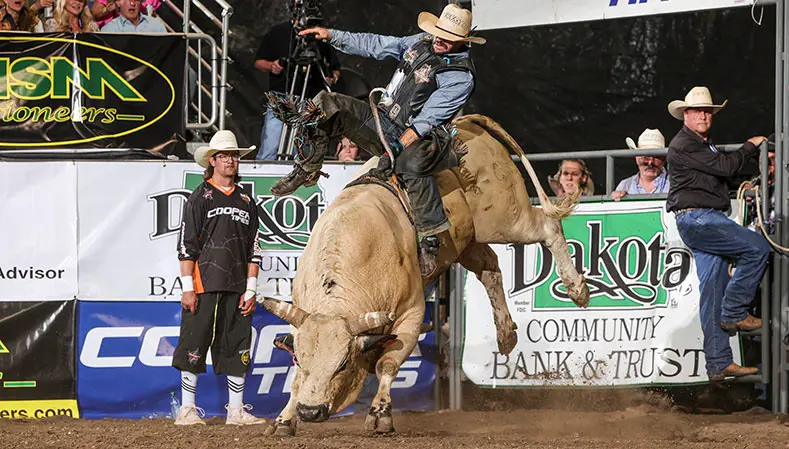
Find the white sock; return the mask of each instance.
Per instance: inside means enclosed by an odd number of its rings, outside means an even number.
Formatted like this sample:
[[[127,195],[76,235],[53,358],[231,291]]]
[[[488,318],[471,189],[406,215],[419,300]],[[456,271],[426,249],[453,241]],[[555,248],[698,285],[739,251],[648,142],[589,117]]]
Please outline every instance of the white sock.
[[[228,375],[227,378],[229,397],[228,408],[240,408],[243,404],[243,394],[245,382],[245,376],[234,376]]]
[[[181,371],[181,386],[182,390],[181,395],[181,400],[182,406],[195,406],[195,399],[197,383],[197,375],[193,373],[185,371]]]

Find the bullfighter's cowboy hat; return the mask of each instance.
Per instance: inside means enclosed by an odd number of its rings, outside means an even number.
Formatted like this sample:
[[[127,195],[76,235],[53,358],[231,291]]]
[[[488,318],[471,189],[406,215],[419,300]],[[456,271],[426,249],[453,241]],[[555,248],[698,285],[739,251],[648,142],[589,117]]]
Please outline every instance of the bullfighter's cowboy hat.
[[[629,148],[634,150],[641,149],[659,149],[666,148],[665,142],[665,138],[661,132],[657,129],[652,129],[646,128],[638,138],[638,143],[634,142],[632,138],[628,137],[624,140]]]
[[[210,167],[209,158],[219,152],[230,151],[234,151],[238,152],[240,158],[254,150],[257,147],[254,145],[247,148],[239,148],[236,137],[232,131],[226,130],[219,130],[211,139],[208,146],[202,146],[196,149],[194,155],[194,159],[201,167],[206,168]]]
[[[452,42],[470,43],[482,45],[487,41],[483,37],[469,36],[471,30],[472,16],[472,12],[455,4],[449,4],[443,8],[440,18],[429,12],[421,12],[418,17],[418,26],[424,31],[433,35]]]
[[[675,118],[679,120],[684,120],[684,110],[690,108],[712,108],[712,113],[715,114],[725,107],[728,100],[719,105],[713,104],[712,97],[709,88],[702,86],[696,86],[689,91],[684,100],[676,100],[669,103],[668,108],[669,113]]]

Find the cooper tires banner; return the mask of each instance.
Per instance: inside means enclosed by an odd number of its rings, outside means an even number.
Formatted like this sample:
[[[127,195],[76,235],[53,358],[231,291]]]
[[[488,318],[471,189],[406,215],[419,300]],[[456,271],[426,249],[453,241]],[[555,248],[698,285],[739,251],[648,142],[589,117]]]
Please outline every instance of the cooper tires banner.
[[[180,373],[171,366],[173,352],[178,341],[181,307],[179,303],[165,302],[116,302],[80,302],[78,340],[78,374],[80,407],[85,417],[92,418],[114,417],[123,418],[164,417],[169,411],[170,392],[180,398]],[[275,337],[290,332],[288,324],[259,308],[253,315],[252,345],[249,358],[250,369],[246,375],[245,402],[253,405],[255,414],[274,418],[287,403],[295,369],[290,353],[275,348],[272,343]],[[420,336],[419,344],[410,358],[403,364],[392,387],[393,404],[396,408],[408,410],[432,410],[436,352],[432,332]],[[196,402],[210,416],[224,416],[228,396],[226,377],[213,375],[210,353],[208,372],[199,376]]]
[[[619,203],[583,203],[562,223],[576,270],[584,274],[591,293],[589,309],[578,309],[568,297],[558,277],[551,253],[541,245],[492,245],[498,256],[510,313],[518,327],[518,344],[509,355],[500,354],[497,348],[491,310],[485,288],[472,276],[467,279],[465,294],[466,319],[462,366],[466,375],[476,384],[492,387],[533,386],[606,386],[707,383],[699,313],[699,289],[693,257],[679,237],[673,215],[665,212],[665,201],[631,201]],[[731,340],[735,363],[741,363],[739,340],[735,336]]]

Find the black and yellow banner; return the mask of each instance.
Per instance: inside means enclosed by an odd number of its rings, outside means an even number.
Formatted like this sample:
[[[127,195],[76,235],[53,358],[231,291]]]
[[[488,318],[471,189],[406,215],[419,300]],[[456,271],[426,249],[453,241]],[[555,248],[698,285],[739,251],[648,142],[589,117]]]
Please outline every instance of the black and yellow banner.
[[[93,148],[132,148],[149,149],[184,139],[184,110],[183,106],[185,41],[181,36],[149,36],[93,33],[77,34],[30,34],[0,33],[0,150],[52,149],[68,147]]]
[[[79,417],[76,399],[76,379],[74,345],[75,313],[76,300],[63,301],[25,302],[0,302],[0,418],[36,418],[58,416]]]

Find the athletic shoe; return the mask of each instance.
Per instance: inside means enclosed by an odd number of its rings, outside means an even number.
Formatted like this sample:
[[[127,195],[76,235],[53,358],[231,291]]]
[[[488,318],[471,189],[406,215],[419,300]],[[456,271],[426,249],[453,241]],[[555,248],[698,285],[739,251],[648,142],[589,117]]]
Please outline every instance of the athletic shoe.
[[[239,426],[263,424],[267,423],[266,419],[256,417],[247,412],[246,410],[252,410],[253,406],[250,404],[246,404],[240,407],[231,407],[226,404],[227,414],[226,425],[235,425]]]
[[[180,425],[184,426],[193,425],[199,424],[204,425],[206,424],[201,418],[205,416],[204,409],[191,405],[180,406],[178,416],[175,421],[175,425]]]

